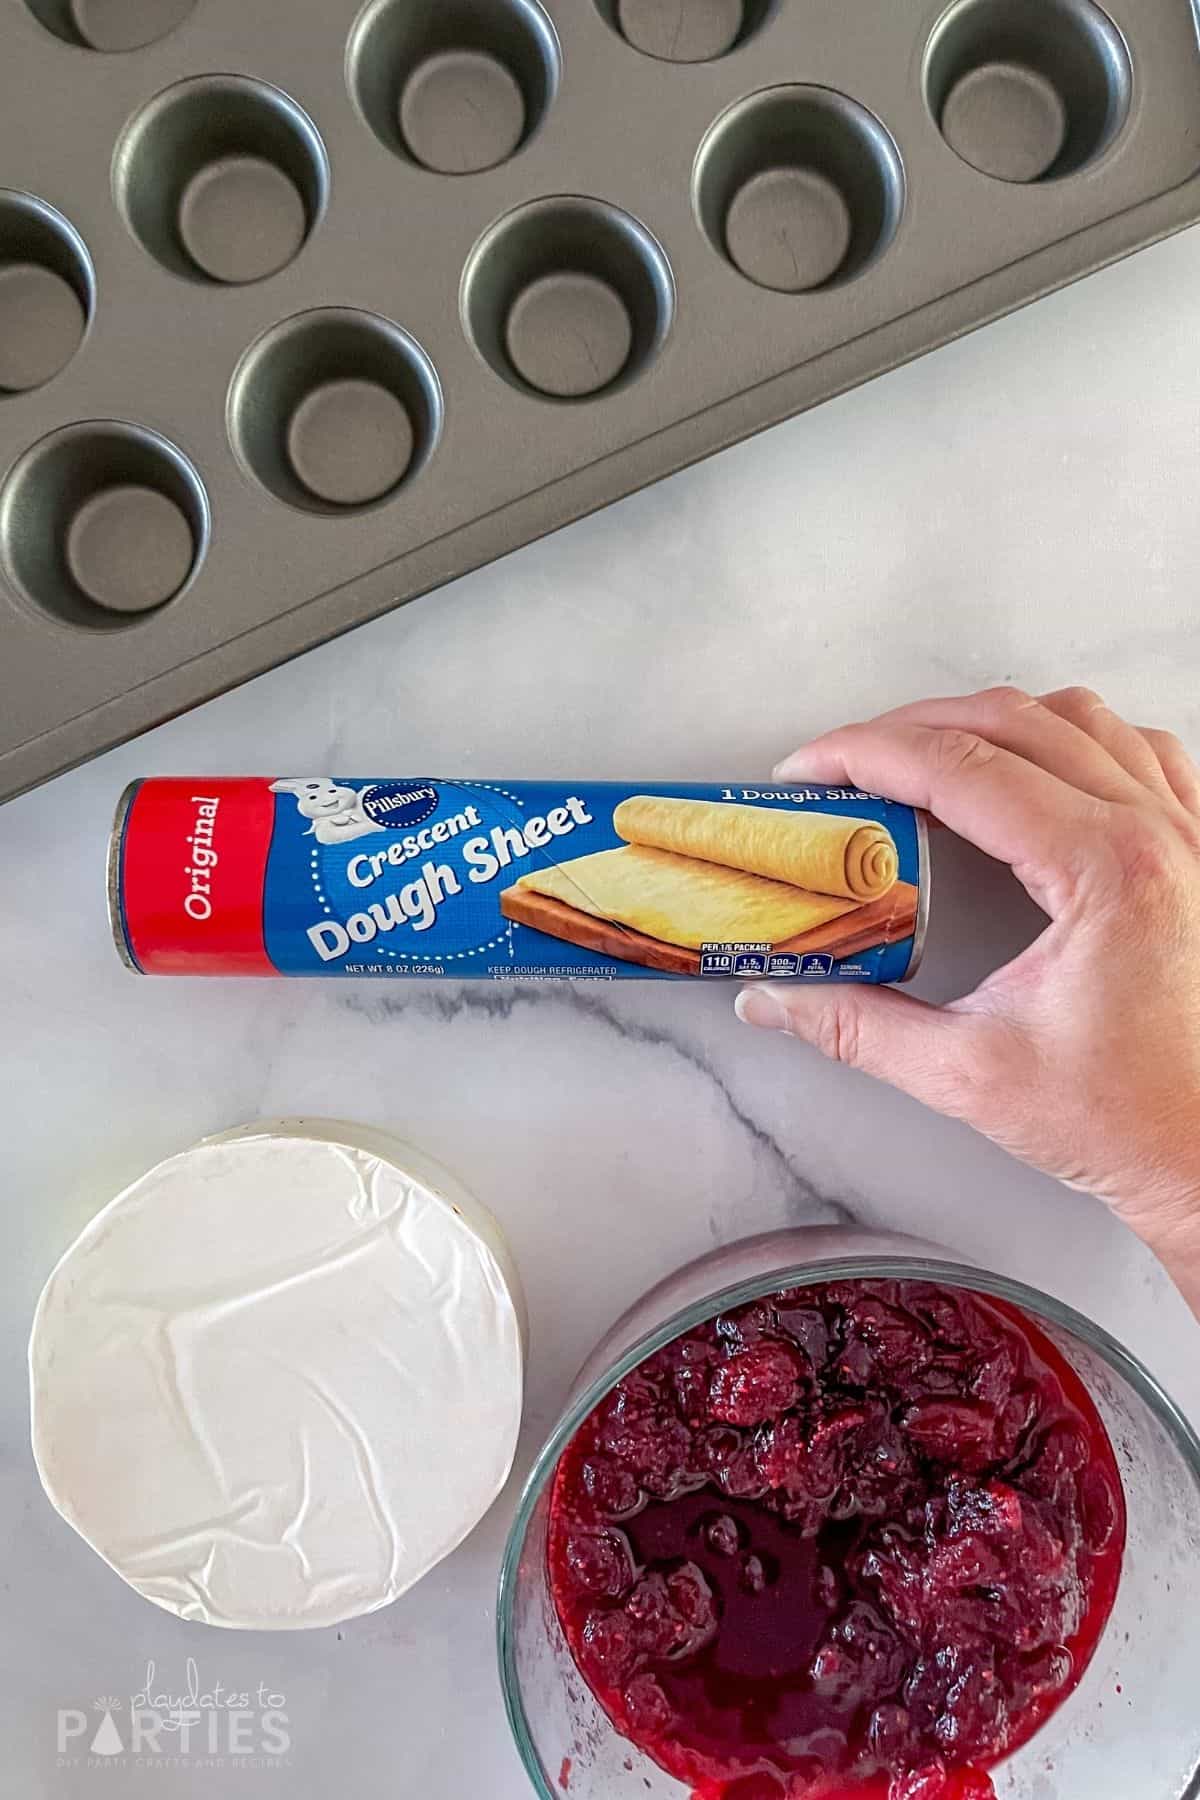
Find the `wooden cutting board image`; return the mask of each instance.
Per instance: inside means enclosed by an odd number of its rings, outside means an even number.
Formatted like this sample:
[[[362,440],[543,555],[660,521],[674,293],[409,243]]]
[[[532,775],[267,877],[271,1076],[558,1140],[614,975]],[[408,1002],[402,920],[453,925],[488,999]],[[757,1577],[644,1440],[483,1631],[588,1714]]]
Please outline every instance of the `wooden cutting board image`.
[[[516,885],[500,895],[501,913],[512,921],[610,957],[675,974],[699,975],[700,951],[656,939]],[[902,940],[914,934],[919,894],[915,885],[899,881],[885,896],[773,947],[775,952],[788,954],[827,953],[840,960],[869,948]]]

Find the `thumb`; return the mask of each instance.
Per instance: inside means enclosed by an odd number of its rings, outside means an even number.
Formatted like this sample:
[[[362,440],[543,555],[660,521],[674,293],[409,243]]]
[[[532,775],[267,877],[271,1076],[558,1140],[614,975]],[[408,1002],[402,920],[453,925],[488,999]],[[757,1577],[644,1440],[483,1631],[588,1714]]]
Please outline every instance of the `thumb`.
[[[738,1018],[747,1023],[791,1035],[808,1042],[828,1058],[886,1081],[937,1111],[968,1119],[979,1088],[971,1073],[980,1062],[977,1032],[982,1022],[970,1014],[945,1011],[891,989],[849,985],[832,987],[815,984],[752,984],[741,989],[734,1004]]]

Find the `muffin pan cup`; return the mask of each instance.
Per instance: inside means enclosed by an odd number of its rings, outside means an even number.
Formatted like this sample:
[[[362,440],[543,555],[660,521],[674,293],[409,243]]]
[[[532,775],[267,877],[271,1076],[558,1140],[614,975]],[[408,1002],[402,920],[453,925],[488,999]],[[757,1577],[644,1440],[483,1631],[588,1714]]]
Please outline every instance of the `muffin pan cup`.
[[[517,545],[1200,218],[1200,50],[1189,0],[868,1],[851,26],[838,0],[455,0],[424,10],[407,0],[333,0],[321,7],[178,0],[11,0],[0,24],[0,305],[19,364],[0,388],[0,796],[6,796]],[[81,494],[73,445],[99,433],[114,492]]]

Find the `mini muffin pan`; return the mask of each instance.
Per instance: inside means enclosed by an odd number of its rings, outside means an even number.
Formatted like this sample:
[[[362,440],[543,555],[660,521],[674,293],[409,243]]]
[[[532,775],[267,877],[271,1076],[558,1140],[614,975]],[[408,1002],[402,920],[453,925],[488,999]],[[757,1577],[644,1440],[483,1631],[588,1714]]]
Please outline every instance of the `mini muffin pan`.
[[[0,25],[0,796],[11,794],[311,645],[742,436],[794,413],[1200,217],[1200,47],[1187,0],[792,0],[256,0],[5,0]]]

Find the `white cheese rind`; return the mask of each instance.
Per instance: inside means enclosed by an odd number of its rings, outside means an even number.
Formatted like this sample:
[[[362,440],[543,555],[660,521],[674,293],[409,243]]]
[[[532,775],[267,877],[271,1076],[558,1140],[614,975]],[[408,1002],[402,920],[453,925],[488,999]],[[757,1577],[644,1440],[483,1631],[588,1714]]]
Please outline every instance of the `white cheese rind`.
[[[148,1599],[184,1618],[225,1627],[287,1629],[330,1625],[389,1604],[462,1541],[504,1485],[515,1453],[522,1404],[524,1316],[517,1275],[495,1222],[448,1176],[385,1135],[355,1126],[300,1120],[258,1125],[205,1141],[158,1165],[102,1209],[59,1262],[37,1305],[30,1345],[32,1447],[45,1490],[60,1513],[121,1576]]]

